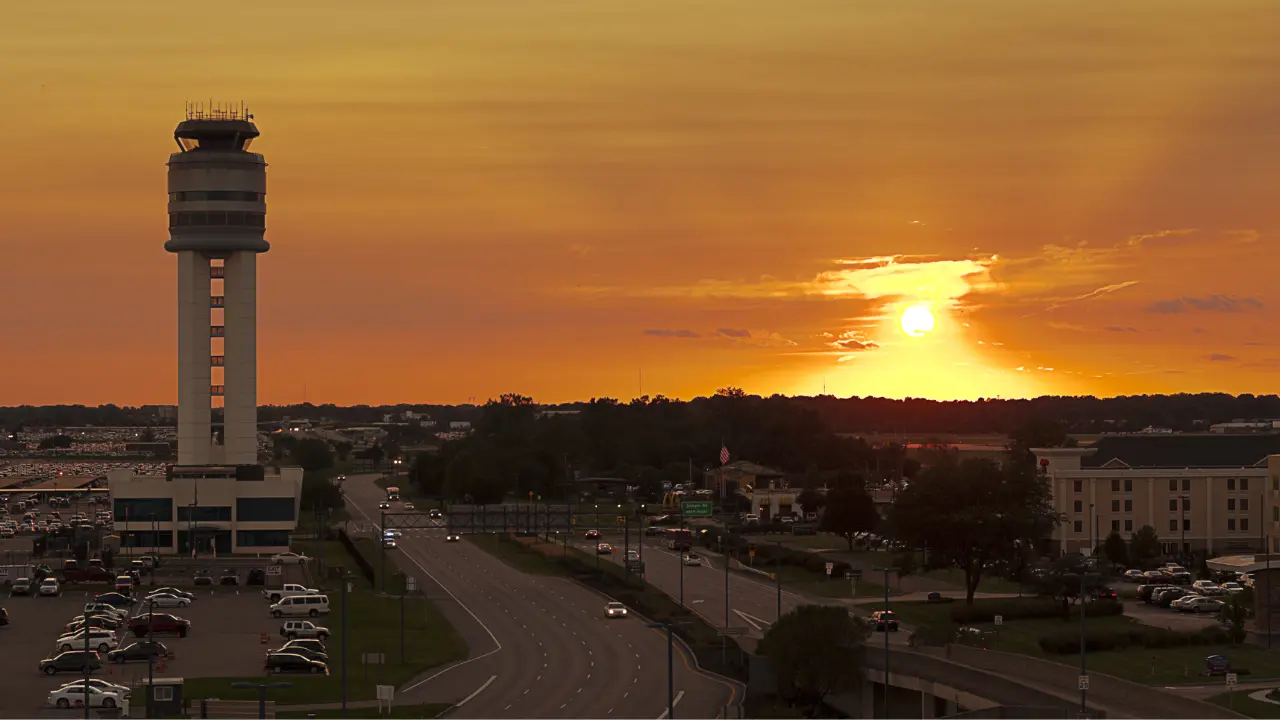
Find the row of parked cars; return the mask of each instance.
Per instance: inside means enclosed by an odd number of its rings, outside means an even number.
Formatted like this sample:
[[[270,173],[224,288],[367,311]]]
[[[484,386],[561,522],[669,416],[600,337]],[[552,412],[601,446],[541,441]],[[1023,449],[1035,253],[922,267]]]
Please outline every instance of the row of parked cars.
[[[1244,586],[1238,582],[1228,582],[1220,584],[1205,580],[1199,580],[1188,586],[1154,583],[1143,585],[1138,589],[1138,598],[1146,603],[1183,612],[1213,614],[1217,614],[1221,612],[1230,596],[1244,591]]]
[[[155,639],[155,635],[174,635],[185,638],[191,629],[191,621],[166,613],[154,612],[158,607],[186,607],[196,599],[193,594],[171,587],[164,587],[139,600],[118,592],[102,593],[84,606],[83,612],[65,625],[52,654],[38,663],[39,671],[50,676],[61,673],[90,674],[100,672],[106,663],[150,662],[175,658],[174,653],[165,643]],[[48,703],[59,708],[80,707],[117,708],[130,697],[131,689],[91,676],[65,684],[49,693]],[[134,606],[147,611],[133,615]],[[123,642],[130,634],[136,638],[129,642]]]

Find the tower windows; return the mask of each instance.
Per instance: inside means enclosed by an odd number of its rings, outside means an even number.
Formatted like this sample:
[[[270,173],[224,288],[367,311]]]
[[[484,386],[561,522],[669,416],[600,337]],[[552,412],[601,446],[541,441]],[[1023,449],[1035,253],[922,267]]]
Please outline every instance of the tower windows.
[[[186,227],[208,227],[227,226],[246,227],[258,229],[265,229],[265,213],[233,211],[184,211],[170,213],[170,229]]]
[[[214,191],[182,191],[169,193],[170,201],[225,201],[258,202],[264,200],[264,193],[240,191],[216,190]]]

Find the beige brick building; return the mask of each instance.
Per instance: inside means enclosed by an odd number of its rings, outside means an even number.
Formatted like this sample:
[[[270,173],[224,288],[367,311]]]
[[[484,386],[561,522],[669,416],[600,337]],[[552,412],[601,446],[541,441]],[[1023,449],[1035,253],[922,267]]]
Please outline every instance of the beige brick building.
[[[1209,557],[1260,551],[1268,545],[1267,536],[1280,536],[1280,434],[1232,435],[1212,434],[1107,435],[1090,447],[1035,449],[1040,468],[1049,476],[1054,508],[1065,518],[1052,539],[1060,552],[1077,552],[1101,543],[1113,529],[1127,539],[1143,525],[1153,526],[1168,554],[1183,552],[1206,553]],[[1269,544],[1280,551],[1279,539]]]

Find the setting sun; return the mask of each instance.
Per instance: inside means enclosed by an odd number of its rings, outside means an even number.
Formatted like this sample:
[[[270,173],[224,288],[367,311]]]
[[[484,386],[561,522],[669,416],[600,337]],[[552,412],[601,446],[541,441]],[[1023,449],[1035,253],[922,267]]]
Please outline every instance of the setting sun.
[[[901,319],[901,327],[904,333],[913,337],[921,337],[935,328],[935,318],[929,307],[923,303],[906,308],[902,314]]]

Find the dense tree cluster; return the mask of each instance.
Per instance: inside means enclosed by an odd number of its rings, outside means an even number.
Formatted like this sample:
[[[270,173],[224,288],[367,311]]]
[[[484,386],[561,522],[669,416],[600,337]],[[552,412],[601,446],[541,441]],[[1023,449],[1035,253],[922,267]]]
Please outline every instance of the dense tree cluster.
[[[1037,418],[1055,421],[1072,433],[1140,430],[1150,425],[1188,431],[1239,418],[1280,418],[1280,397],[1272,395],[1193,394],[1124,396],[1112,398],[1047,396],[1033,399],[994,399],[942,402],[920,399],[897,400],[876,398],[745,396],[754,402],[766,402],[812,413],[836,433],[1009,433]],[[174,424],[157,420],[155,406],[140,407],[61,405],[0,407],[0,427],[12,429],[21,426],[49,427],[108,426]],[[385,415],[411,411],[428,414],[444,428],[452,421],[475,421],[484,406],[468,404],[454,406],[419,404],[337,406],[306,404],[286,406],[264,406],[258,411],[261,422],[273,422],[288,418],[363,423],[381,422]],[[686,406],[693,416],[713,412],[716,396],[679,401],[660,398],[643,398],[635,402]],[[549,406],[542,408],[585,411],[599,400]]]

